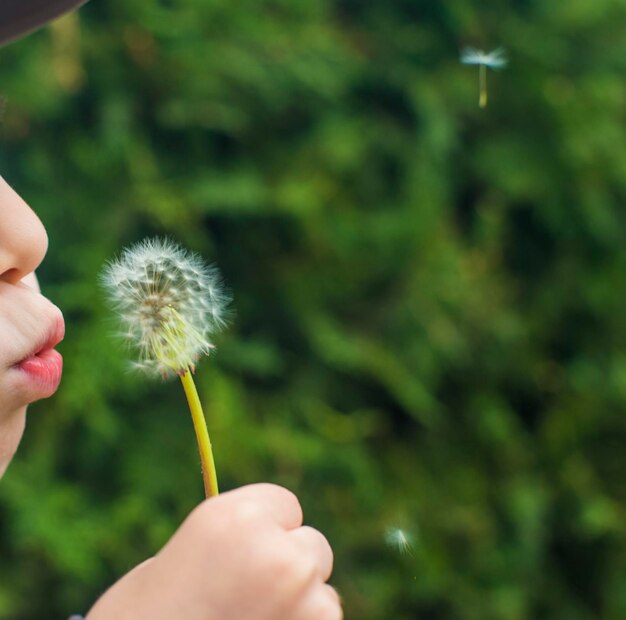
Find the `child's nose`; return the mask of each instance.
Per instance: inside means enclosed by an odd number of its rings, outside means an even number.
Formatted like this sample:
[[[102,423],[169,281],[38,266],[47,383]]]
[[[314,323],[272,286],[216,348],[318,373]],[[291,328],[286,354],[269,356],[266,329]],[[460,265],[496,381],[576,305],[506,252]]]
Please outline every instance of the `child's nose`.
[[[42,223],[32,210],[6,182],[0,176],[0,281],[16,284],[37,268],[45,256],[48,245],[48,238]]]

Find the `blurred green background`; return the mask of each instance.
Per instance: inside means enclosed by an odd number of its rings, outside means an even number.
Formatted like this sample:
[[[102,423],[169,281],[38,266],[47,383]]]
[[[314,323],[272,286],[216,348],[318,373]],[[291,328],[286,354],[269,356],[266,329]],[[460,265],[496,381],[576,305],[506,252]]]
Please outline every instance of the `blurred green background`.
[[[44,291],[67,315],[64,383],[55,398],[33,405],[21,451],[0,485],[0,619],[5,620],[61,619],[88,606],[115,578],[157,550],[203,496],[195,440],[180,385],[147,381],[126,371],[129,355],[111,337],[111,317],[96,283],[99,270],[121,247],[149,235],[168,235],[218,265],[234,295],[235,318],[197,374],[211,429],[223,490],[264,479],[285,485],[300,495],[307,522],[325,532],[337,553],[333,583],[344,597],[347,620],[616,620],[626,618],[626,138],[626,2],[616,0],[504,1],[360,0],[95,0],[72,16],[0,52],[0,90],[6,98],[1,134],[0,171],[42,217],[52,243],[40,273]],[[465,45],[506,48],[511,62],[505,71],[489,74],[490,106],[478,109],[477,70],[457,62]],[[409,555],[385,544],[386,528],[401,528],[414,539]]]

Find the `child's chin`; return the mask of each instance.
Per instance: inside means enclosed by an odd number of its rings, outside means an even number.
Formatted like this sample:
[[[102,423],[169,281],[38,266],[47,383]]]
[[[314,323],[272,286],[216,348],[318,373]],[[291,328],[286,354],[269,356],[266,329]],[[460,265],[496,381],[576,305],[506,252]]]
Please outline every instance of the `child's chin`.
[[[0,478],[2,477],[9,465],[20,443],[24,430],[26,415],[26,406],[23,406],[11,411],[5,410],[0,411]]]

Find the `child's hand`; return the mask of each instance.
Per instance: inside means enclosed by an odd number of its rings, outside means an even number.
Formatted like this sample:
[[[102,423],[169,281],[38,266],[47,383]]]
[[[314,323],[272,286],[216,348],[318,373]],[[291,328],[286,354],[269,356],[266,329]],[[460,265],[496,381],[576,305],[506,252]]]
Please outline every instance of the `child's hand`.
[[[343,616],[338,596],[326,582],[332,572],[333,554],[327,540],[315,529],[302,525],[302,512],[297,498],[284,488],[268,484],[256,484],[226,493],[206,501],[194,510],[162,550],[153,558],[135,568],[104,594],[87,616],[87,620],[340,620]]]

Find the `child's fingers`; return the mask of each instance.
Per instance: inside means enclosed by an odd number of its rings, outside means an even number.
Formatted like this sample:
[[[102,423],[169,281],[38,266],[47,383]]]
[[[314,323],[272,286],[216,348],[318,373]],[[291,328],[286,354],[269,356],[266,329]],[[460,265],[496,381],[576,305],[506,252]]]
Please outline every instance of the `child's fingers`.
[[[331,585],[323,584],[312,589],[310,593],[299,608],[299,613],[293,618],[299,620],[343,620],[344,616],[339,595]]]
[[[341,598],[339,594],[336,589],[332,585],[324,584],[323,588],[325,597],[329,600],[330,606],[333,609],[337,611],[336,616],[337,620],[342,620],[344,615],[342,605]]]
[[[334,559],[332,549],[327,539],[317,530],[308,526],[304,526],[293,530],[289,534],[289,538],[293,540],[306,556],[310,556],[314,561],[318,576],[325,582],[329,579],[333,569],[333,563]]]
[[[284,529],[290,530],[300,527],[303,521],[303,513],[298,498],[290,491],[277,485],[265,483],[260,483],[243,487],[220,495],[217,500],[234,501],[238,503],[238,512],[240,516],[249,511],[251,516],[261,516],[260,513],[264,513]]]

